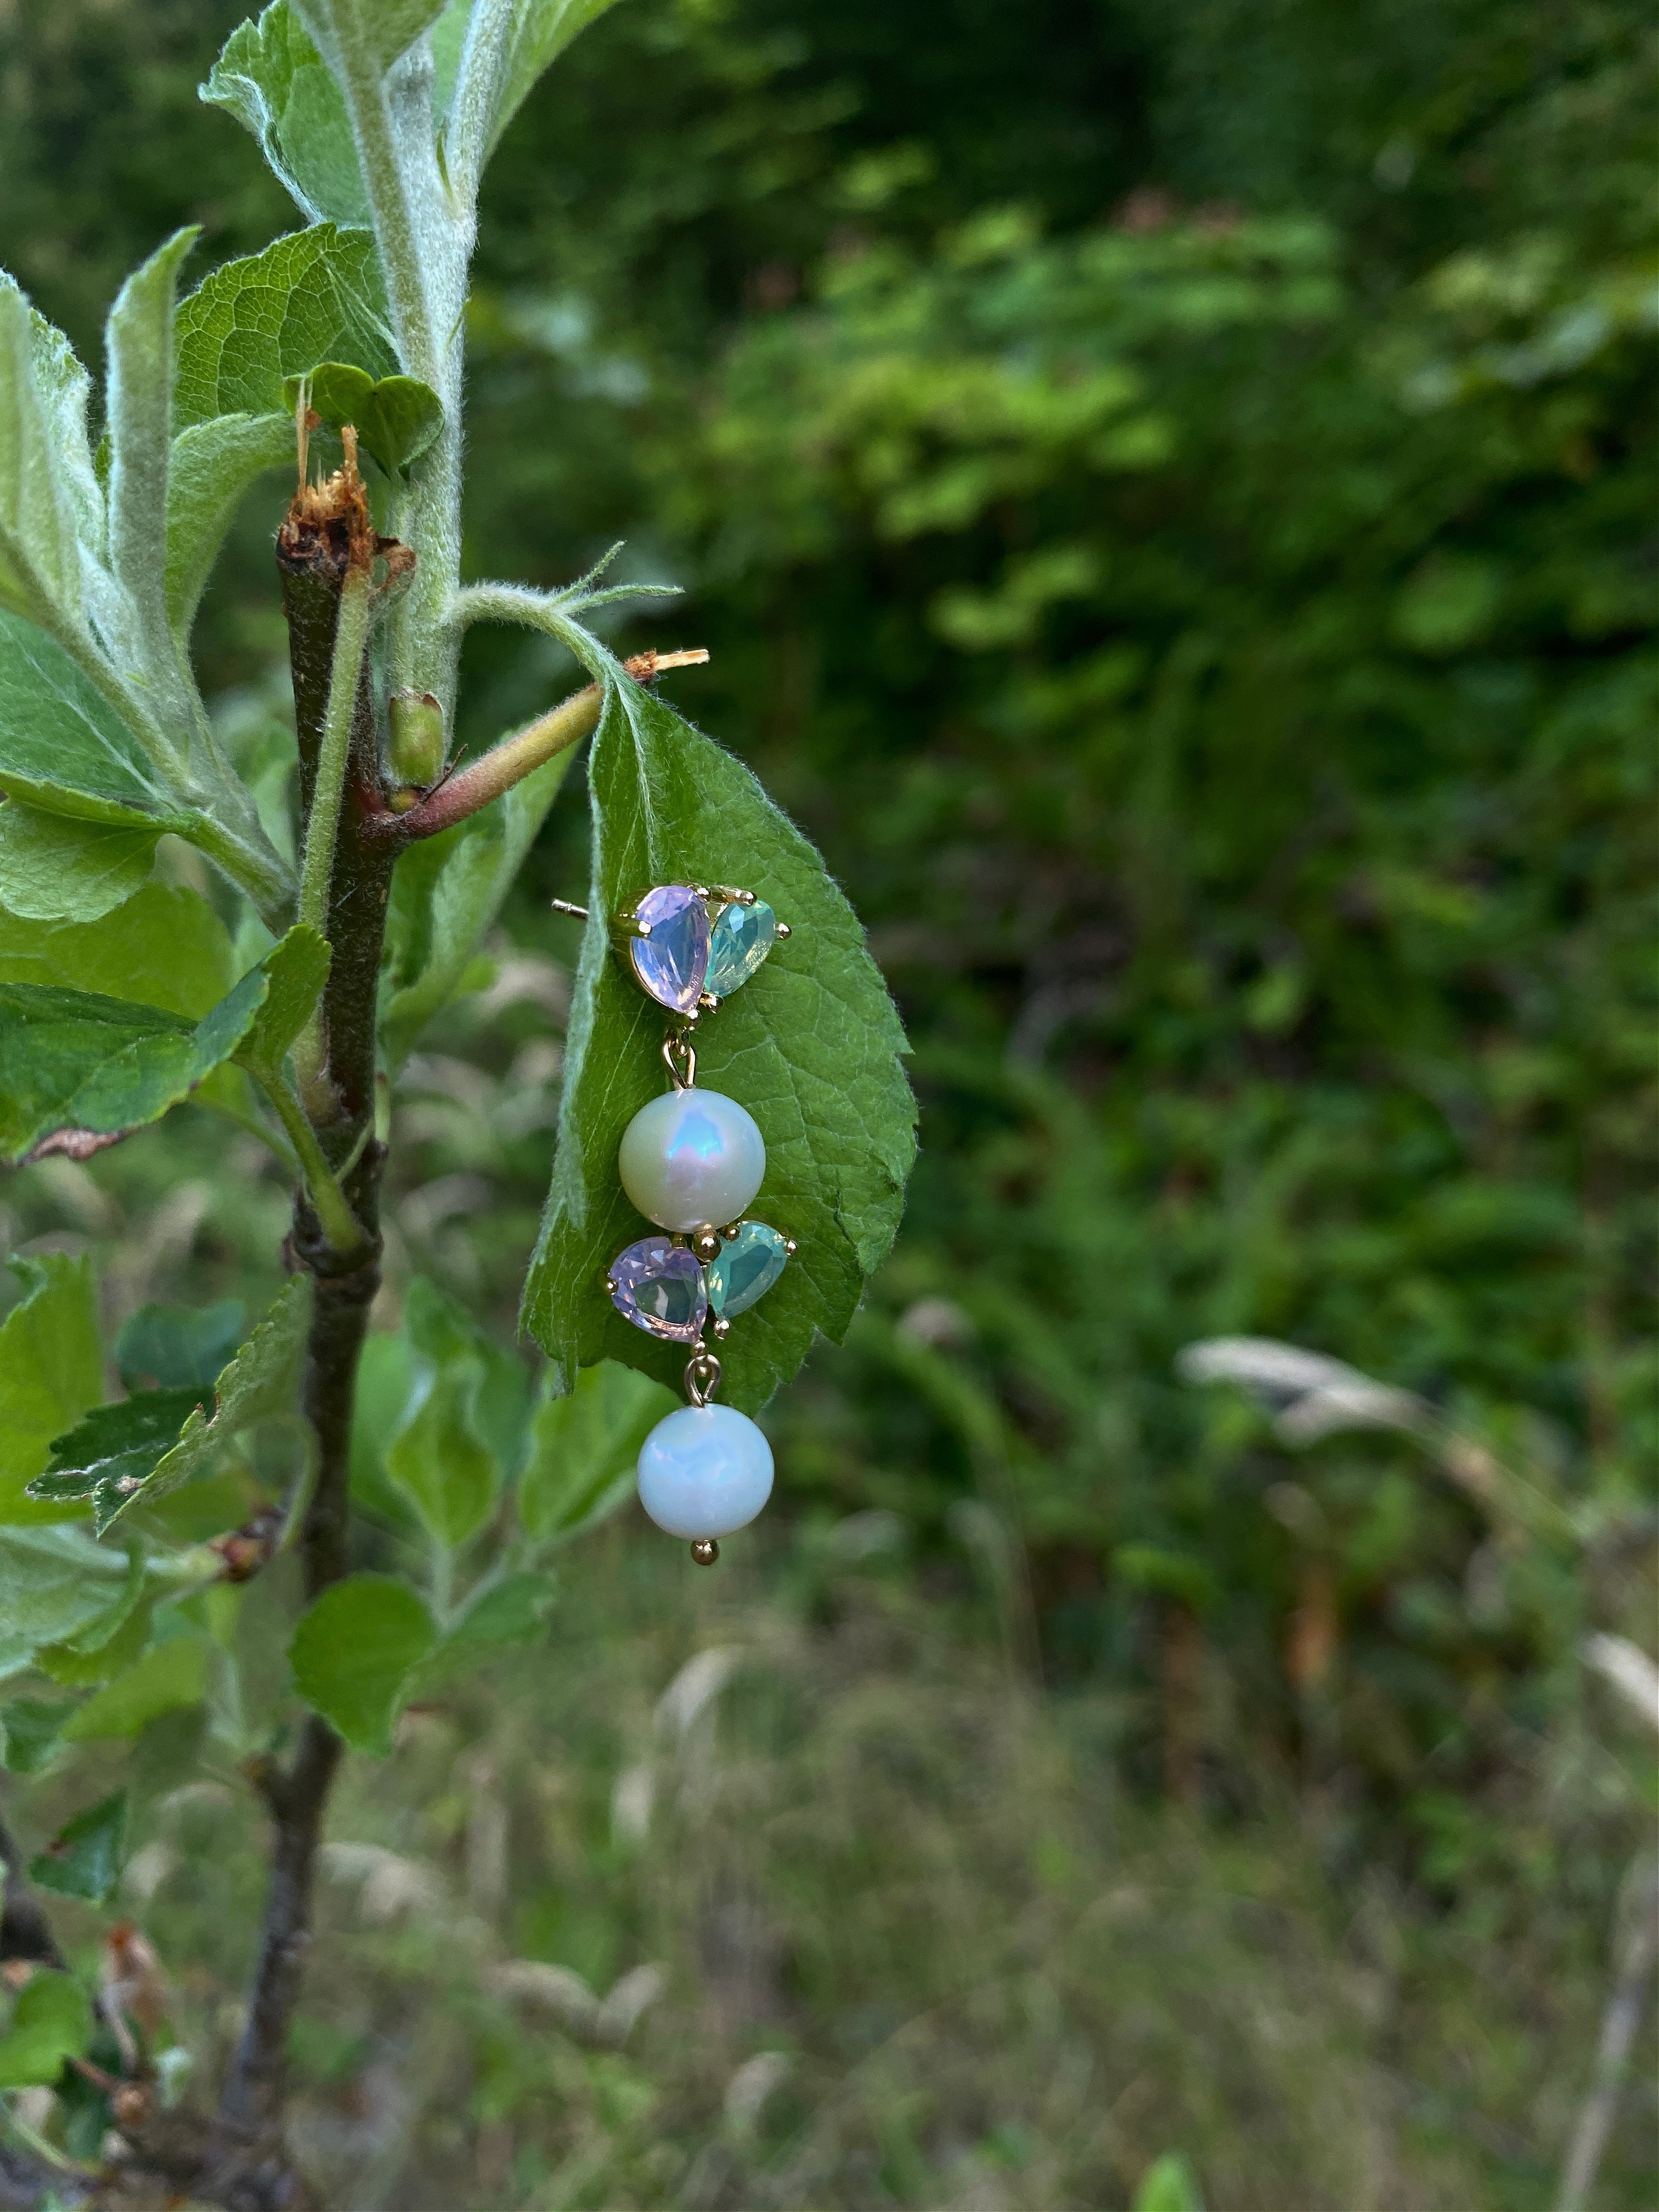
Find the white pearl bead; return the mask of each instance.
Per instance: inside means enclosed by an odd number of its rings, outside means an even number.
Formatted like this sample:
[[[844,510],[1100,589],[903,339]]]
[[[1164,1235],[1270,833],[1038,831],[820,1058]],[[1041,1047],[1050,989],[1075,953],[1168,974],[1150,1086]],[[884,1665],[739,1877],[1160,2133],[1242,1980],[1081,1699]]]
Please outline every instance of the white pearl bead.
[[[694,1540],[725,1536],[752,1522],[767,1502],[774,1480],[774,1459],[765,1436],[750,1419],[730,1407],[709,1405],[682,1407],[661,1420],[649,1433],[640,1452],[637,1470],[638,1495],[649,1517],[669,1534]]]
[[[684,1233],[707,1224],[720,1226],[738,1219],[761,1188],[766,1165],[763,1139],[755,1121],[742,1105],[718,1092],[688,1087],[659,1097],[635,1115],[623,1136],[618,1156],[619,1178],[629,1199],[645,1217],[667,1231]]]

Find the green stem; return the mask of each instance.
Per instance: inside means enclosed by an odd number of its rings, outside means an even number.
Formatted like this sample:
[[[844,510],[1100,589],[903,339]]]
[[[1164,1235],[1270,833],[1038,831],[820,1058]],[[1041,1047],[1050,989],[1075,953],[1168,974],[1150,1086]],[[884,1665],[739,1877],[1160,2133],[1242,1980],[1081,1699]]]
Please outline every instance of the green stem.
[[[260,1079],[295,1148],[317,1217],[332,1248],[342,1255],[350,1255],[367,1243],[367,1237],[323,1152],[315,1133],[299,1100],[278,1073],[260,1071]]]
[[[352,728],[368,629],[370,572],[368,564],[349,566],[341,589],[329,690],[312,805],[307,828],[296,919],[328,935],[328,900]]]

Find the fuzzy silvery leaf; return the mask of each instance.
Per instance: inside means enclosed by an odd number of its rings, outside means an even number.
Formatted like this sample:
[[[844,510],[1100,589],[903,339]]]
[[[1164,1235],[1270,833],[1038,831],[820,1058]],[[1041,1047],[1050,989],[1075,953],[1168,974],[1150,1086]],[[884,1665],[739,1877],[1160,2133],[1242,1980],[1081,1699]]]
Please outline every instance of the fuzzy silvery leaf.
[[[645,1230],[617,1181],[617,1146],[632,1115],[664,1090],[661,1012],[625,975],[609,944],[608,917],[651,884],[712,880],[752,888],[793,931],[750,981],[707,1021],[697,1039],[699,1085],[738,1099],[757,1121],[767,1146],[766,1180],[750,1212],[796,1240],[800,1249],[763,1303],[740,1317],[720,1347],[724,1401],[752,1411],[799,1367],[818,1331],[839,1341],[896,1231],[915,1146],[915,1103],[903,1069],[904,1031],[853,911],[811,844],[769,800],[750,770],[620,672],[614,678],[590,759],[594,873],[567,1040],[564,1083],[551,1187],[525,1292],[521,1319],[573,1384],[577,1370],[609,1358],[675,1382],[684,1354],[654,1342],[620,1317],[603,1287],[608,1261]]]
[[[260,475],[278,467],[294,468],[296,430],[290,413],[260,414],[228,413],[185,428],[173,439],[168,474],[165,580],[167,617],[178,635],[188,636],[205,583],[244,494]]]
[[[0,608],[0,790],[11,798],[74,819],[191,836],[198,831],[204,817],[179,802],[116,710],[70,654],[40,627]]]
[[[308,221],[367,227],[371,216],[344,100],[313,39],[288,0],[276,0],[256,20],[243,22],[230,36],[199,94],[204,100],[223,107],[246,126],[258,142],[268,164]]]
[[[178,308],[174,420],[180,428],[228,415],[266,416],[284,410],[283,383],[326,361],[349,362],[377,379],[399,371],[373,237],[366,229],[342,229],[325,223],[279,238],[258,254],[229,263],[213,272]]]
[[[384,72],[443,14],[448,0],[295,0],[296,9],[324,55],[337,71],[353,52],[362,54]]]
[[[438,1640],[437,1628],[425,1604],[410,1586],[389,1576],[360,1571],[333,1585],[316,1599],[297,1625],[289,1653],[298,1692],[356,1749],[383,1757],[391,1750],[395,1721],[421,1664],[431,1656]]]
[[[236,980],[235,957],[228,933],[207,900],[191,890],[150,882],[135,892],[117,912],[92,922],[39,921],[0,910],[0,981],[88,990],[107,997],[150,1005],[196,1021],[231,990]],[[3,844],[9,805],[0,809],[0,848]]]
[[[133,632],[122,665],[137,663],[153,700],[182,727],[188,726],[196,700],[193,681],[176,648],[168,619],[165,562],[155,558],[167,522],[173,403],[175,292],[179,269],[200,233],[197,226],[180,229],[125,282],[106,325],[106,430],[109,443],[107,525],[108,565],[124,609],[131,608]]]
[[[103,1394],[95,1282],[86,1258],[52,1253],[12,1263],[26,1286],[25,1295],[0,1323],[0,1524],[26,1524],[76,1517],[79,1508],[39,1503],[27,1496],[25,1486],[47,1466],[53,1439],[71,1428]],[[10,1622],[0,1613],[0,1642],[12,1633]]]
[[[93,465],[87,431],[88,377],[65,337],[37,313],[13,280],[0,271],[0,607],[63,629],[84,630],[85,565],[100,557],[104,539],[103,501]]]

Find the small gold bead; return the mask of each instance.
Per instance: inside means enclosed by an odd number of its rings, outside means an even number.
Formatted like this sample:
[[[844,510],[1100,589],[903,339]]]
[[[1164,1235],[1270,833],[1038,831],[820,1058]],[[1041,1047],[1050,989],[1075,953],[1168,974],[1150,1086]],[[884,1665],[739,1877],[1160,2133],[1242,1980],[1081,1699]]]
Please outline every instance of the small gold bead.
[[[605,1280],[605,1289],[607,1293],[614,1297],[617,1289],[617,1285],[615,1279],[607,1277]]]
[[[742,1225],[741,1222],[736,1222],[721,1227],[720,1233],[722,1238],[728,1242],[735,1241],[740,1233]]]
[[[785,1239],[785,1250],[787,1258],[794,1256],[799,1248],[795,1241],[792,1239]]]
[[[702,1566],[711,1566],[717,1563],[720,1555],[718,1542],[712,1538],[694,1540],[690,1547],[693,1562]]]
[[[693,1232],[692,1247],[699,1261],[708,1266],[719,1257],[721,1247],[720,1234],[710,1224],[704,1224]]]
[[[714,1335],[719,1340],[722,1340],[729,1334],[731,1325],[730,1321],[722,1316],[715,1319],[712,1325]]]

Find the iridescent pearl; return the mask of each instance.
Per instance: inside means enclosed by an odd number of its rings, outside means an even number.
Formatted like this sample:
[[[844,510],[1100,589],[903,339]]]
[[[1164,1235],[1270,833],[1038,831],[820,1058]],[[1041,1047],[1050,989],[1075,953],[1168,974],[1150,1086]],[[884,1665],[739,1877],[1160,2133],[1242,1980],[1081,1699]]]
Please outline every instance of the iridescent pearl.
[[[773,1456],[764,1434],[750,1419],[732,1408],[712,1405],[682,1407],[661,1420],[649,1433],[639,1454],[637,1479],[640,1498],[649,1517],[671,1535],[693,1540],[722,1537],[751,1522],[767,1502],[775,1480]]]
[[[618,1155],[619,1177],[630,1200],[647,1219],[672,1232],[686,1233],[705,1224],[726,1224],[741,1216],[761,1187],[766,1164],[764,1143],[755,1121],[739,1103],[717,1092],[690,1087],[659,1096],[634,1116],[623,1137]]]

